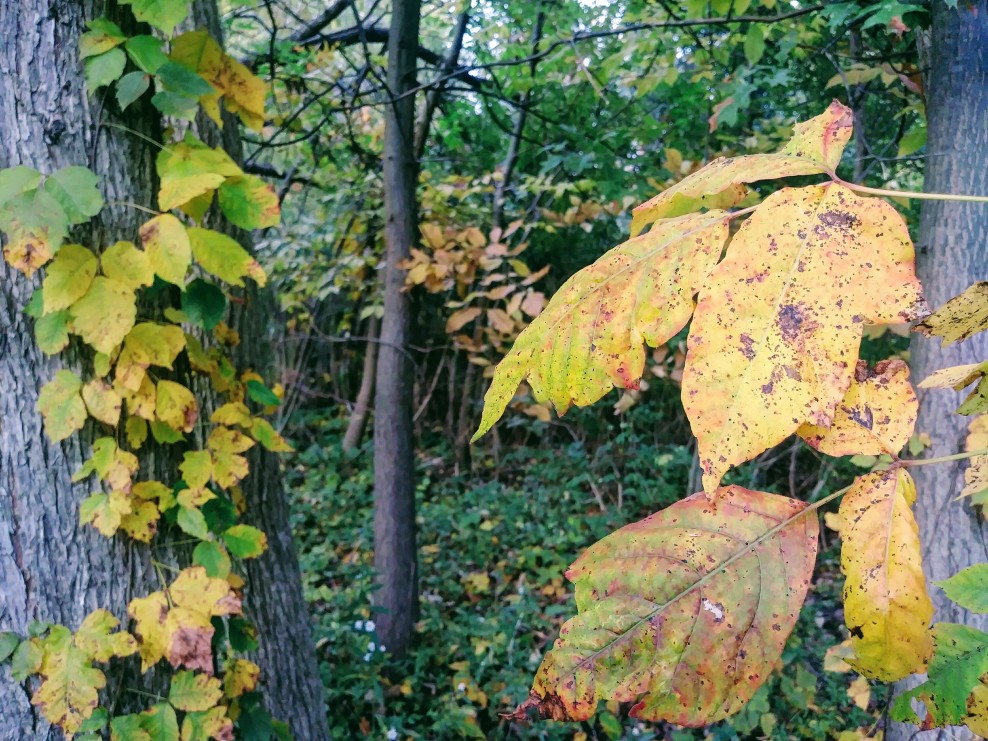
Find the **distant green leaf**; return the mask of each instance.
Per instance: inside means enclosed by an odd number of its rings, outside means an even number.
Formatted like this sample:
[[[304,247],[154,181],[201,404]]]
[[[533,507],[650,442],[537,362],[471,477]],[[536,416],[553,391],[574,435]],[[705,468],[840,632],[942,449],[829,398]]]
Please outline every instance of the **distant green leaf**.
[[[162,41],[150,35],[139,35],[127,39],[125,46],[126,52],[136,66],[149,75],[155,74],[160,67],[168,61],[168,57],[162,50]]]
[[[256,402],[265,406],[278,406],[281,402],[277,395],[262,383],[255,380],[249,380],[246,385],[247,395]]]
[[[121,110],[125,110],[128,106],[140,98],[150,88],[150,76],[142,71],[133,71],[123,76],[116,85],[116,99]]]
[[[44,189],[59,203],[72,224],[81,224],[98,214],[104,205],[104,200],[99,190],[99,178],[86,167],[76,166],[68,166],[57,171],[45,179]]]
[[[226,312],[227,300],[223,291],[213,284],[201,279],[197,279],[189,283],[181,297],[181,304],[182,310],[191,322],[211,331],[223,318]]]
[[[126,54],[120,48],[114,48],[104,53],[85,60],[85,75],[90,94],[95,93],[100,87],[108,85],[118,79],[123,73],[126,63]]]
[[[750,65],[754,66],[760,61],[766,48],[763,31],[758,24],[751,24],[745,36],[744,43],[744,50],[745,56]]]
[[[927,142],[927,129],[924,121],[919,121],[900,139],[897,157],[906,157],[914,154],[925,146]]]

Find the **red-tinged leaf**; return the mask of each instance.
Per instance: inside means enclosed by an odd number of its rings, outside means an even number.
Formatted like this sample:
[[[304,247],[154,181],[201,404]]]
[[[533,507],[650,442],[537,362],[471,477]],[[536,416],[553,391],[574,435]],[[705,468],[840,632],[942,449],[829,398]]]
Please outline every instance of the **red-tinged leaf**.
[[[637,235],[647,226],[660,219],[672,217],[704,208],[728,208],[739,204],[749,193],[744,184],[764,180],[801,175],[822,174],[835,169],[852,132],[853,116],[850,109],[835,100],[825,113],[795,126],[793,137],[782,151],[772,154],[760,154],[717,159],[633,210],[631,235]]]
[[[809,585],[817,549],[818,524],[815,515],[799,516],[805,504],[785,497],[729,486],[716,491],[716,503],[701,492],[639,522],[622,528],[591,547],[566,573],[574,583],[579,615],[568,621],[538,671],[530,697],[513,714],[523,720],[529,711],[558,720],[584,720],[594,715],[599,700],[636,701],[631,716],[689,726],[707,725],[739,711],[769,676],[794,625]]]

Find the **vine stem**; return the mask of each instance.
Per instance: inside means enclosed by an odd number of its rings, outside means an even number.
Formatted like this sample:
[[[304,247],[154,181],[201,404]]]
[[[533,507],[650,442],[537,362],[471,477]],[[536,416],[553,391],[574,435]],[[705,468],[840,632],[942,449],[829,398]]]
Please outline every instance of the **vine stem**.
[[[982,448],[971,451],[933,458],[900,460],[893,464],[894,467],[914,467],[918,466],[929,465],[966,459],[981,455],[988,455],[988,448]]]
[[[914,191],[903,191],[875,188],[857,184],[843,180],[832,173],[828,173],[835,182],[857,192],[875,195],[923,200],[932,200],[983,203],[988,203],[988,196],[918,192]]]
[[[130,201],[118,200],[106,204],[111,206],[118,205],[133,208],[156,216],[161,215],[161,212],[155,210]]]

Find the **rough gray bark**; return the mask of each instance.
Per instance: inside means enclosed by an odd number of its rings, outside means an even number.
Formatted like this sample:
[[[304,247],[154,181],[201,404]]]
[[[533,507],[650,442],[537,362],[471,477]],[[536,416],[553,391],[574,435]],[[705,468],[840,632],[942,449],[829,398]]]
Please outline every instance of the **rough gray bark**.
[[[927,93],[928,138],[925,189],[933,193],[988,194],[988,5],[982,0],[974,3],[959,3],[955,11],[942,2],[934,2]],[[919,495],[914,508],[918,520],[929,589],[935,605],[935,621],[959,622],[988,630],[988,616],[969,613],[947,599],[933,583],[976,563],[988,561],[988,546],[983,516],[969,504],[955,501],[963,486],[965,461],[913,469]],[[923,204],[918,251],[918,268],[929,302],[936,307],[988,275],[988,254],[983,247],[988,236],[988,208],[983,204],[927,201]],[[946,390],[920,390],[920,411],[917,431],[929,433],[934,443],[929,456],[947,455],[964,450],[968,419],[953,414],[963,395]],[[938,368],[983,361],[988,355],[988,336],[980,335],[942,350],[939,342],[917,337],[911,347],[912,376],[918,381]],[[886,736],[890,741],[977,738],[963,728],[919,733],[912,727],[895,724]]]
[[[61,366],[81,367],[81,356],[70,353],[47,359],[35,346],[32,323],[22,312],[41,276],[29,281],[0,262],[0,629],[24,634],[30,620],[57,622],[74,629],[88,612],[103,606],[124,619],[129,600],[160,588],[147,548],[120,538],[109,540],[78,523],[78,504],[92,489],[91,483],[71,484],[70,477],[88,455],[91,430],[55,445],[46,438],[35,406],[39,390]],[[98,174],[108,206],[94,223],[72,237],[96,245],[134,236],[147,214],[113,202],[156,203],[155,149],[136,135],[98,124],[114,117],[103,109],[105,92],[89,99],[78,59],[78,38],[85,30],[84,22],[107,12],[106,3],[57,0],[21,0],[0,5],[0,168],[23,164],[47,174],[67,165],[86,165]],[[253,520],[262,525],[270,537],[270,553],[247,568],[251,586],[244,608],[261,629],[264,641],[258,658],[264,672],[266,699],[273,713],[291,723],[299,738],[325,738],[325,719],[294,553],[287,527],[286,507],[276,465],[269,461],[245,484]],[[0,666],[0,741],[59,738],[30,703],[33,686],[15,683],[6,664]],[[147,700],[125,690],[161,688],[161,675],[145,683],[133,672],[110,677],[103,703],[118,714],[143,707]],[[118,122],[153,139],[161,139],[157,114],[137,104]],[[177,461],[156,454],[146,472],[174,477]],[[129,10],[116,10],[111,3],[110,11],[128,32],[136,32]],[[205,25],[215,24],[215,13],[195,19]],[[170,561],[169,548],[159,546],[157,558]],[[241,325],[248,347],[256,333]],[[263,326],[254,314],[253,327]]]
[[[392,7],[392,20],[388,43],[387,89],[392,99],[385,109],[385,124],[383,169],[386,258],[384,277],[384,304],[377,369],[374,434],[375,515],[375,567],[380,585],[373,600],[383,610],[376,622],[381,640],[395,656],[401,656],[408,648],[417,611],[417,581],[413,431],[412,374],[407,350],[410,321],[409,296],[403,291],[405,272],[399,266],[418,237],[416,192],[417,166],[414,149],[415,98],[408,91],[415,87],[416,63],[420,16],[420,0],[394,0]]]

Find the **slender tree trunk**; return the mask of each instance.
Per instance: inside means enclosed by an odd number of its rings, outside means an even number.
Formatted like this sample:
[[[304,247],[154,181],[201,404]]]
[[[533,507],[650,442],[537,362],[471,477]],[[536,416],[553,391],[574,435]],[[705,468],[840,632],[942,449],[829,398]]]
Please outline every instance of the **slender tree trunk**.
[[[79,367],[79,357],[70,352],[48,359],[35,347],[32,323],[22,311],[42,276],[29,281],[0,262],[0,629],[24,634],[30,620],[58,622],[74,630],[88,612],[103,606],[125,620],[128,601],[161,588],[147,547],[121,537],[106,539],[89,526],[79,526],[78,504],[92,490],[87,483],[73,484],[70,478],[90,452],[91,429],[55,445],[47,438],[35,407],[39,391],[60,366]],[[23,164],[47,174],[67,165],[86,165],[97,174],[108,205],[98,219],[73,234],[73,239],[94,245],[134,237],[147,215],[120,202],[155,205],[157,184],[153,174],[156,149],[134,134],[99,124],[113,118],[105,89],[91,99],[86,90],[77,48],[86,22],[107,12],[107,3],[94,1],[20,0],[0,5],[0,168]],[[287,529],[286,506],[275,463],[253,464],[255,473],[244,482],[252,518],[269,533],[270,552],[248,567],[250,585],[244,608],[260,627],[260,655],[266,699],[272,713],[290,723],[298,738],[326,738],[325,719],[294,551]],[[52,730],[30,703],[31,683],[17,684],[7,664],[0,665],[0,740],[63,738],[61,732]],[[125,689],[161,689],[162,678],[129,675],[111,676],[103,700],[117,714],[145,707],[146,699]],[[154,140],[161,140],[159,114],[138,102],[119,123]],[[178,461],[158,450],[144,470],[174,477]],[[138,33],[129,10],[110,4],[108,8],[128,33]],[[263,323],[256,314],[239,325],[249,348]],[[215,27],[215,12],[202,16],[212,3],[200,2],[195,9],[196,23]],[[159,542],[155,556],[169,562],[175,551]],[[266,361],[261,352],[251,358],[253,367],[263,369]]]
[[[351,416],[343,440],[342,447],[345,452],[349,452],[358,447],[362,439],[370,413],[372,399],[374,394],[378,344],[379,324],[377,317],[371,317],[368,321],[366,331],[368,340],[365,352],[361,383]]]
[[[384,277],[384,304],[377,369],[374,435],[375,500],[375,566],[380,586],[373,599],[382,611],[377,620],[378,634],[389,651],[400,657],[408,649],[417,612],[417,580],[413,436],[412,377],[407,348],[410,323],[409,296],[403,291],[405,272],[399,266],[417,239],[417,211],[416,198],[417,166],[414,150],[414,94],[407,92],[415,87],[416,61],[420,16],[420,0],[394,0],[388,47],[387,87],[392,100],[386,106],[383,169],[386,258]]]
[[[988,194],[988,3],[960,3],[952,10],[943,2],[933,2],[927,98],[928,133],[925,189],[932,192]],[[935,583],[973,564],[988,561],[984,516],[967,502],[954,501],[962,489],[967,461],[954,464],[914,468],[918,494],[915,510],[920,529],[926,575],[935,607],[935,621],[959,622],[988,630],[988,616],[971,614],[949,601]],[[988,208],[983,204],[924,201],[919,243],[919,273],[931,305],[937,306],[988,275],[988,254],[984,246],[988,233]],[[944,390],[921,390],[918,431],[929,433],[933,441],[932,457],[963,451],[968,419],[954,414],[962,395]],[[940,368],[988,359],[988,336],[980,335],[942,350],[938,341],[915,338],[911,351],[913,377],[917,381]],[[886,736],[890,741],[977,738],[962,728],[916,734],[916,728],[895,724]]]

